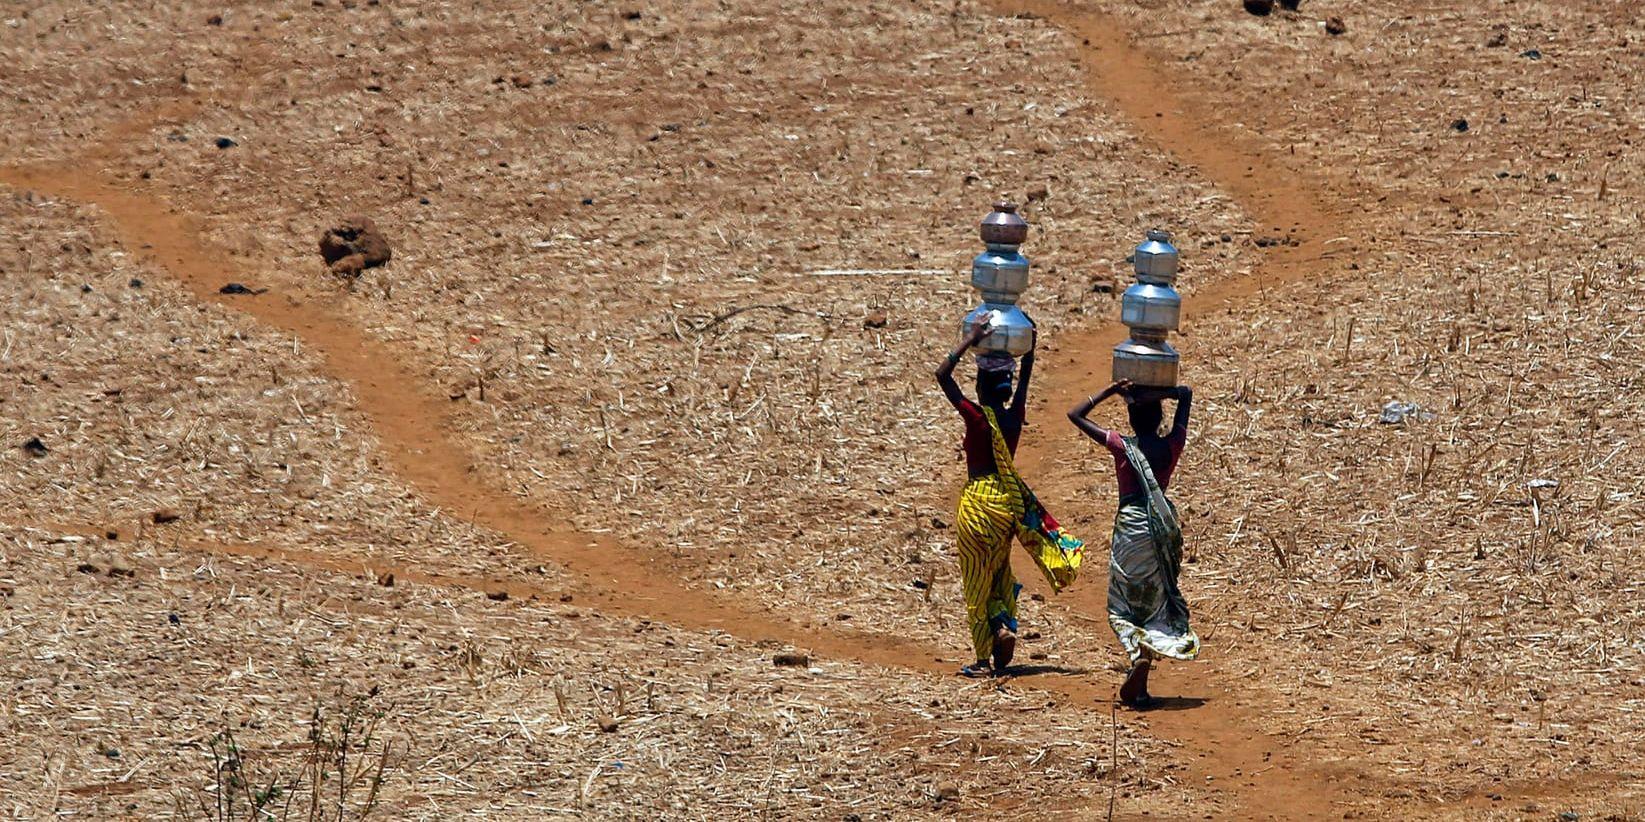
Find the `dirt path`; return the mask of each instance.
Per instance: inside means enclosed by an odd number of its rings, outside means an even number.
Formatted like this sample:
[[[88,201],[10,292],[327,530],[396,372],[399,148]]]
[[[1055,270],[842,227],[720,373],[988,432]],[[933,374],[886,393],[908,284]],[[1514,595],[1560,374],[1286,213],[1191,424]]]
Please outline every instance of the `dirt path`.
[[[433,391],[393,348],[365,334],[320,298],[278,292],[255,297],[221,295],[220,285],[241,278],[223,266],[229,256],[203,243],[196,221],[112,170],[115,146],[164,122],[188,118],[194,106],[177,102],[114,130],[109,140],[72,166],[0,169],[0,182],[100,207],[126,245],[169,273],[199,300],[246,312],[271,327],[295,336],[322,359],[325,371],[350,386],[359,409],[371,422],[392,471],[436,505],[517,544],[533,558],[561,564],[581,580],[580,600],[605,613],[663,620],[686,628],[723,630],[750,640],[771,640],[811,650],[821,656],[946,675],[950,666],[935,660],[943,651],[906,641],[821,628],[729,604],[708,593],[685,588],[641,554],[603,538],[554,527],[556,514],[487,484],[448,420],[451,405]],[[1214,131],[1198,105],[1162,90],[1173,84],[1126,40],[1112,21],[1071,13],[1055,2],[997,2],[1005,13],[1037,13],[1087,41],[1082,53],[1095,93],[1114,101],[1144,135],[1229,193],[1264,224],[1296,237],[1298,245],[1271,248],[1258,275],[1194,290],[1188,318],[1316,272],[1338,228],[1324,197],[1304,179],[1264,161],[1269,147],[1248,138]],[[1247,818],[1321,816],[1344,796],[1285,743],[1262,734],[1253,718],[1232,705],[1240,680],[1213,659],[1181,675],[1167,671],[1160,690],[1184,695],[1176,706],[1196,709],[1151,713],[1148,722],[1155,733],[1180,740],[1198,763],[1192,776],[1228,791]],[[1047,359],[1044,384],[1054,409],[1066,405],[1106,374],[1108,350],[1124,331],[1115,324],[1062,337],[1060,357]],[[408,581],[510,590],[516,597],[550,593],[513,578],[478,579],[426,568],[380,568]],[[1052,675],[1015,681],[1084,704],[1107,703],[1114,683],[1096,678]],[[356,572],[364,566],[289,549],[200,543],[195,549],[258,556],[333,572]],[[1064,606],[1097,618],[1103,614],[1102,586],[1094,581],[1061,600]],[[1043,454],[1030,448],[1023,460],[1031,468]]]

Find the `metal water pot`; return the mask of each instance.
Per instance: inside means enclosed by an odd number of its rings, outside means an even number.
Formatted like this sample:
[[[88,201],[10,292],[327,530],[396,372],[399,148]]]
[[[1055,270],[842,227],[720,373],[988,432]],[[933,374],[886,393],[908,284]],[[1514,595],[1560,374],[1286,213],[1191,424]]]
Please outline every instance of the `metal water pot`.
[[[1134,330],[1138,329],[1163,332],[1178,330],[1182,298],[1173,287],[1145,282],[1139,282],[1130,286],[1123,294],[1121,320],[1123,324]]]
[[[1028,285],[1029,273],[1029,259],[1016,251],[1016,246],[990,244],[988,250],[976,256],[972,263],[972,284],[982,295],[985,301],[990,303],[1014,305]]]
[[[1179,262],[1178,251],[1170,242],[1170,233],[1160,229],[1152,229],[1147,232],[1145,241],[1135,248],[1133,259],[1134,270],[1139,282],[1166,285],[1174,284],[1176,278]]]
[[[1114,348],[1113,375],[1115,380],[1128,379],[1140,386],[1169,387],[1178,384],[1180,356],[1167,341],[1168,334],[1178,329],[1181,309],[1181,297],[1173,287],[1178,267],[1178,251],[1170,242],[1170,234],[1162,230],[1154,229],[1148,231],[1144,242],[1135,249],[1133,261],[1137,282],[1128,288],[1122,298],[1121,321],[1130,329],[1131,337]]]
[[[1139,386],[1154,387],[1173,387],[1178,383],[1180,358],[1178,353],[1162,336],[1157,339],[1139,339],[1134,336],[1114,348],[1113,377],[1115,381],[1127,379]]]
[[[1024,313],[1016,305],[986,302],[968,314],[962,322],[962,335],[968,335],[990,313],[996,313],[994,321],[995,330],[988,336],[981,340],[973,350],[978,354],[999,353],[1018,358],[1033,349],[1036,331]]]

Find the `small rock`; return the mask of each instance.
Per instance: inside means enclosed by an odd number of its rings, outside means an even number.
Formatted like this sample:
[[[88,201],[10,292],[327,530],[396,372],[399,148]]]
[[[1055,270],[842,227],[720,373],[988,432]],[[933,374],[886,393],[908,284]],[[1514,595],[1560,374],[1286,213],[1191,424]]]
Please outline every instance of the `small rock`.
[[[214,14],[207,18],[206,23],[211,26],[221,26],[223,23],[223,19],[221,15],[217,14]]]
[[[168,624],[175,626],[180,625],[180,617],[174,612],[172,612],[167,615]]]
[[[1563,822],[1579,822],[1580,816],[1577,812],[1571,811],[1560,812],[1557,818]]]
[[[911,583],[912,587],[916,589],[929,589],[929,582],[923,579],[915,578]]]
[[[130,578],[135,577],[135,571],[123,558],[115,557],[110,560],[107,572],[108,576],[113,577],[121,577]]]
[[[938,517],[933,516],[930,521],[931,525],[934,529],[941,530],[949,528],[949,523]]]
[[[511,78],[511,84],[518,89],[528,89],[533,85],[534,81],[532,78],[521,75],[516,75]]]
[[[866,315],[863,322],[865,328],[885,328],[888,324],[888,318],[886,313],[882,310],[872,310]]]
[[[581,204],[585,206],[592,206],[595,202],[593,198],[582,198]]]
[[[809,667],[810,661],[808,654],[793,652],[779,653],[773,656],[773,665],[780,667]]]
[[[380,586],[387,587],[393,587],[395,583],[395,575],[391,572],[382,572],[377,577],[377,582]]]
[[[82,294],[91,293],[93,289],[91,285],[87,284],[83,284],[80,288]]]
[[[347,217],[325,232],[319,240],[319,250],[328,266],[334,273],[342,273],[344,268],[352,275],[357,275],[361,270],[386,264],[392,258],[392,249],[372,219],[358,215]],[[354,256],[358,256],[359,260],[348,260]]]
[[[165,524],[177,521],[181,518],[180,513],[172,509],[167,508],[163,508],[152,511],[151,518],[153,523],[158,524]]]
[[[1521,52],[1520,56],[1533,60],[1540,60],[1543,56],[1539,49],[1533,48]]]
[[[1345,22],[1341,17],[1333,16],[1326,20],[1325,25],[1325,31],[1332,36],[1339,36],[1347,32],[1347,28]]]
[[[938,785],[936,789],[936,797],[939,802],[948,801],[956,801],[960,796],[960,789],[958,785],[954,783],[945,782]]]
[[[101,569],[96,565],[90,562],[83,562],[76,567],[76,570],[81,573],[90,574],[95,574],[100,573]]]
[[[1434,413],[1423,410],[1421,405],[1394,400],[1386,403],[1379,414],[1378,423],[1389,425],[1403,423],[1409,418],[1414,418],[1419,421],[1428,421],[1435,417]]]
[[[1470,127],[1468,121],[1464,118],[1458,118],[1452,122],[1451,127],[1454,130],[1459,133],[1464,133],[1468,131]]]
[[[1022,640],[1036,640],[1040,639],[1042,635],[1040,631],[1036,630],[1028,630],[1021,635]]]
[[[1092,281],[1091,288],[1092,292],[1097,293],[1110,294],[1114,292],[1116,287],[1114,281],[1110,278],[1097,278]]]
[[[128,283],[129,288],[142,288],[144,284],[143,280],[136,278],[132,278]]]
[[[1050,195],[1048,187],[1043,185],[1027,192],[1026,199],[1028,203],[1042,202],[1048,199]]]
[[[32,437],[20,446],[25,452],[34,457],[39,458],[47,456],[49,452],[48,448],[39,437]]]
[[[509,593],[505,590],[497,589],[486,592],[486,596],[489,600],[496,601],[505,601],[509,599]]]
[[[236,146],[239,144],[234,140],[227,137],[218,137],[214,142],[215,146],[220,149],[228,149]]]
[[[1243,0],[1244,9],[1251,14],[1259,16],[1267,16],[1272,12],[1274,5],[1274,0]]]
[[[1030,600],[1034,602],[1042,602],[1042,603],[1046,601],[1044,595],[1038,592],[1030,594]]]
[[[1043,652],[1034,652],[1030,654],[1030,659],[1038,661],[1047,659],[1048,655]]]
[[[613,716],[602,714],[596,718],[596,723],[601,731],[607,733],[614,733],[618,728],[618,720]]]
[[[623,19],[632,21],[642,19],[643,13],[638,10],[629,10],[622,13]]]
[[[1490,36],[1485,45],[1489,48],[1497,48],[1505,46],[1508,41],[1508,36],[1506,31],[1496,31]]]
[[[106,757],[112,759],[117,759],[121,757],[121,752],[117,748],[109,747],[102,751],[102,754]]]

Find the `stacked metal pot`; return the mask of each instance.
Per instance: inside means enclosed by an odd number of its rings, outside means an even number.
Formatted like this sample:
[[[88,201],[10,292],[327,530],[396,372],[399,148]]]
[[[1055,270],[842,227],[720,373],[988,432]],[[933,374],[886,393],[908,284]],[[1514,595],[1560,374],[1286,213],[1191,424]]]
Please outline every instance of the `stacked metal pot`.
[[[962,331],[968,335],[979,322],[989,317],[996,330],[975,347],[978,356],[991,355],[1021,356],[1032,349],[1035,331],[1031,322],[1016,304],[1028,285],[1030,261],[1017,250],[1027,237],[1028,225],[1016,211],[1016,205],[999,201],[981,223],[980,234],[987,250],[973,258],[972,266],[972,285],[981,293],[982,303],[964,318]]]
[[[1135,249],[1134,268],[1137,281],[1123,293],[1121,319],[1130,331],[1130,337],[1114,348],[1113,375],[1114,380],[1128,379],[1140,386],[1171,387],[1178,383],[1179,355],[1167,340],[1168,335],[1179,328],[1181,298],[1174,287],[1178,265],[1178,251],[1170,242],[1170,233],[1156,229],[1147,232],[1146,240]]]

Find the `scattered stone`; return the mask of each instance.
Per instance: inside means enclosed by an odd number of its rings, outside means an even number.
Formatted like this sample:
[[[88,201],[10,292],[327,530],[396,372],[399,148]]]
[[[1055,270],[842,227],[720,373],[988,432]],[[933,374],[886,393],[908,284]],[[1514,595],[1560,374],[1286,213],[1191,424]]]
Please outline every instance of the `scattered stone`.
[[[128,286],[135,289],[143,287],[144,283],[140,278],[133,278],[128,282]]]
[[[123,577],[130,578],[135,577],[135,570],[123,558],[117,557],[110,558],[107,574],[111,577]]]
[[[1243,0],[1244,9],[1251,14],[1259,16],[1267,16],[1272,12],[1274,5],[1274,0]]]
[[[1418,404],[1394,400],[1389,402],[1382,408],[1378,420],[1379,424],[1400,424],[1411,418],[1421,421],[1427,421],[1433,419],[1435,415],[1431,412],[1426,411]]]
[[[384,572],[377,575],[377,582],[380,586],[387,587],[393,587],[395,583],[395,575],[391,572]]]
[[[911,583],[912,587],[923,590],[929,588],[929,582],[923,579],[915,578]]]
[[[211,26],[221,26],[223,23],[223,17],[219,14],[214,14],[206,19],[207,24]]]
[[[1046,601],[1044,595],[1038,592],[1030,594],[1030,600],[1034,602],[1038,602],[1042,603]]]
[[[642,19],[643,15],[641,11],[637,10],[630,10],[623,12],[623,19],[632,21]]]
[[[22,444],[21,448],[31,456],[38,458],[42,458],[48,455],[49,449],[39,437],[32,437]]]
[[[236,282],[231,282],[226,284],[219,289],[219,293],[226,295],[261,295],[269,290],[266,288],[253,289],[243,284]]]
[[[117,759],[121,757],[121,753],[117,748],[107,747],[101,753],[106,757],[112,759]]]
[[[1028,203],[1042,202],[1048,199],[1050,195],[1049,187],[1042,185],[1027,192],[1026,199]]]
[[[175,626],[180,625],[181,621],[179,615],[174,612],[172,612],[167,615],[168,624]]]
[[[215,146],[220,149],[228,149],[237,146],[239,143],[228,137],[218,137],[214,142]]]
[[[595,202],[593,198],[589,197],[582,198],[581,204],[585,206],[592,206]]]
[[[1339,36],[1346,33],[1347,29],[1345,22],[1341,17],[1333,16],[1326,20],[1325,25],[1325,31],[1332,36]]]
[[[885,328],[888,324],[888,318],[886,313],[882,310],[872,310],[866,315],[863,322],[865,328]]]
[[[605,714],[601,714],[596,719],[596,723],[601,731],[607,733],[614,733],[618,728],[618,721],[615,717]]]
[[[1048,659],[1048,655],[1043,652],[1034,652],[1030,654],[1030,659],[1033,660],[1040,661]]]
[[[90,574],[95,574],[100,573],[101,569],[96,565],[90,562],[83,562],[76,567],[76,570],[81,573]]]
[[[487,591],[486,596],[489,600],[496,601],[505,601],[509,599],[509,595],[507,591],[502,589]]]
[[[1042,635],[1040,631],[1036,630],[1029,630],[1021,634],[1021,639],[1030,641],[1040,639]]]
[[[779,653],[773,656],[773,665],[780,667],[809,667],[810,661],[808,654],[793,652]]]
[[[1521,52],[1520,56],[1533,60],[1540,60],[1543,56],[1539,49],[1533,48]]]
[[[1458,118],[1452,122],[1451,127],[1454,130],[1459,133],[1464,133],[1468,131],[1470,127],[1468,121],[1464,118]]]
[[[163,508],[152,511],[151,518],[153,523],[158,524],[165,524],[175,522],[181,518],[180,513],[172,509],[167,508]]]
[[[1097,277],[1093,279],[1091,287],[1092,292],[1096,293],[1111,294],[1117,289],[1112,278]]]
[[[356,215],[345,218],[334,227],[326,231],[319,240],[319,251],[332,272],[354,277],[365,269],[384,265],[392,258],[392,251],[386,239],[370,218]]]
[[[1505,46],[1508,40],[1507,31],[1498,31],[1493,33],[1486,43],[1486,47],[1491,48],[1497,48]]]
[[[936,797],[939,802],[959,800],[960,795],[960,788],[954,783],[949,783],[945,782],[938,785],[936,789]]]
[[[511,78],[511,84],[518,89],[528,89],[533,85],[534,81],[532,78],[521,75],[516,75]]]
[[[931,525],[934,529],[941,530],[949,528],[949,523],[938,517],[933,516],[930,521]]]
[[[93,289],[91,285],[87,284],[83,284],[80,288],[82,294],[91,293]]]

